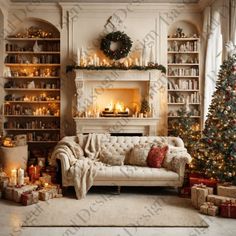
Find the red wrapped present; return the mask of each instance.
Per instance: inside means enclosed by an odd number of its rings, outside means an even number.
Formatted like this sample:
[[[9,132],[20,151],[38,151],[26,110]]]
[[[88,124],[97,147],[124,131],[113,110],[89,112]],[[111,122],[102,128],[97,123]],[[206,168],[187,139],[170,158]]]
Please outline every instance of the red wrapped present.
[[[216,188],[218,181],[215,179],[198,178],[191,177],[190,178],[190,185],[191,187],[196,184],[203,184],[207,186],[207,187],[211,187]]]
[[[235,201],[234,203],[230,201],[228,201],[226,202],[221,204],[220,207],[220,215],[223,217],[232,218],[236,218],[236,205]]]
[[[21,197],[21,201],[22,205],[26,206],[38,203],[39,199],[39,193],[36,191],[32,191],[28,192],[22,193]]]

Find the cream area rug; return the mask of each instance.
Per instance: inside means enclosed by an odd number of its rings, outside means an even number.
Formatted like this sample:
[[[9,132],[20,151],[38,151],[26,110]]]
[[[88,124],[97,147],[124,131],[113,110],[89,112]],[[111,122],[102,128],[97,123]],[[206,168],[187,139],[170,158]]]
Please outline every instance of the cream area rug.
[[[22,222],[24,227],[41,227],[52,227],[87,226],[116,227],[208,227],[207,223],[202,219],[197,210],[194,209],[191,205],[190,199],[179,198],[178,196],[160,196],[140,194],[139,195],[128,193],[118,195],[91,193],[85,199],[77,200],[73,198],[65,197],[58,199],[53,199],[46,202],[40,202],[37,207],[39,209],[37,215],[35,214],[34,220]]]

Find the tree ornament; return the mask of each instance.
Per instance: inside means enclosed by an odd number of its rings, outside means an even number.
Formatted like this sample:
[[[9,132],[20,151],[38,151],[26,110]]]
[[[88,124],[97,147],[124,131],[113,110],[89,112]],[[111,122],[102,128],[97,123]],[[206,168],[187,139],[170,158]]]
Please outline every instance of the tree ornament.
[[[119,59],[127,57],[127,56],[129,53],[133,43],[129,36],[128,37],[125,33],[118,31],[107,34],[101,41],[101,43],[100,48],[106,56],[113,60],[119,60]],[[111,50],[111,42],[115,42],[120,44],[118,48],[115,50]]]

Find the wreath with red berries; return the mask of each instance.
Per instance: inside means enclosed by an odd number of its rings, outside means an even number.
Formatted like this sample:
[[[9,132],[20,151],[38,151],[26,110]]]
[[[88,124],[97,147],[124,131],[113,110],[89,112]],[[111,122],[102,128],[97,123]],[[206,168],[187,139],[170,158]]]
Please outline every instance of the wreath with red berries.
[[[107,57],[113,60],[119,60],[119,59],[127,57],[127,56],[129,53],[133,43],[129,36],[122,32],[118,31],[107,34],[101,41],[101,43],[100,48]],[[111,50],[111,42],[118,42],[120,43],[120,47],[119,48],[115,50]]]

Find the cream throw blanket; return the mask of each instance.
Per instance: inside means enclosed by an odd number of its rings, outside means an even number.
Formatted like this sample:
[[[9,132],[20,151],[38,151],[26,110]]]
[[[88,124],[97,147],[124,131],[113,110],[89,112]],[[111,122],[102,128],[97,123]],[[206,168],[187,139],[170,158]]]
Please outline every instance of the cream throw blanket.
[[[77,199],[85,198],[87,192],[93,184],[94,177],[96,176],[97,170],[103,167],[103,163],[98,161],[98,158],[101,147],[101,139],[108,136],[105,134],[89,134],[87,135],[82,135],[78,136],[78,143],[73,140],[67,138],[63,138],[58,144],[54,150],[51,159],[51,163],[55,162],[56,154],[63,152],[65,152],[69,159],[70,167],[68,174],[72,174],[74,181],[74,185],[76,193]],[[84,154],[82,148],[84,145]]]

